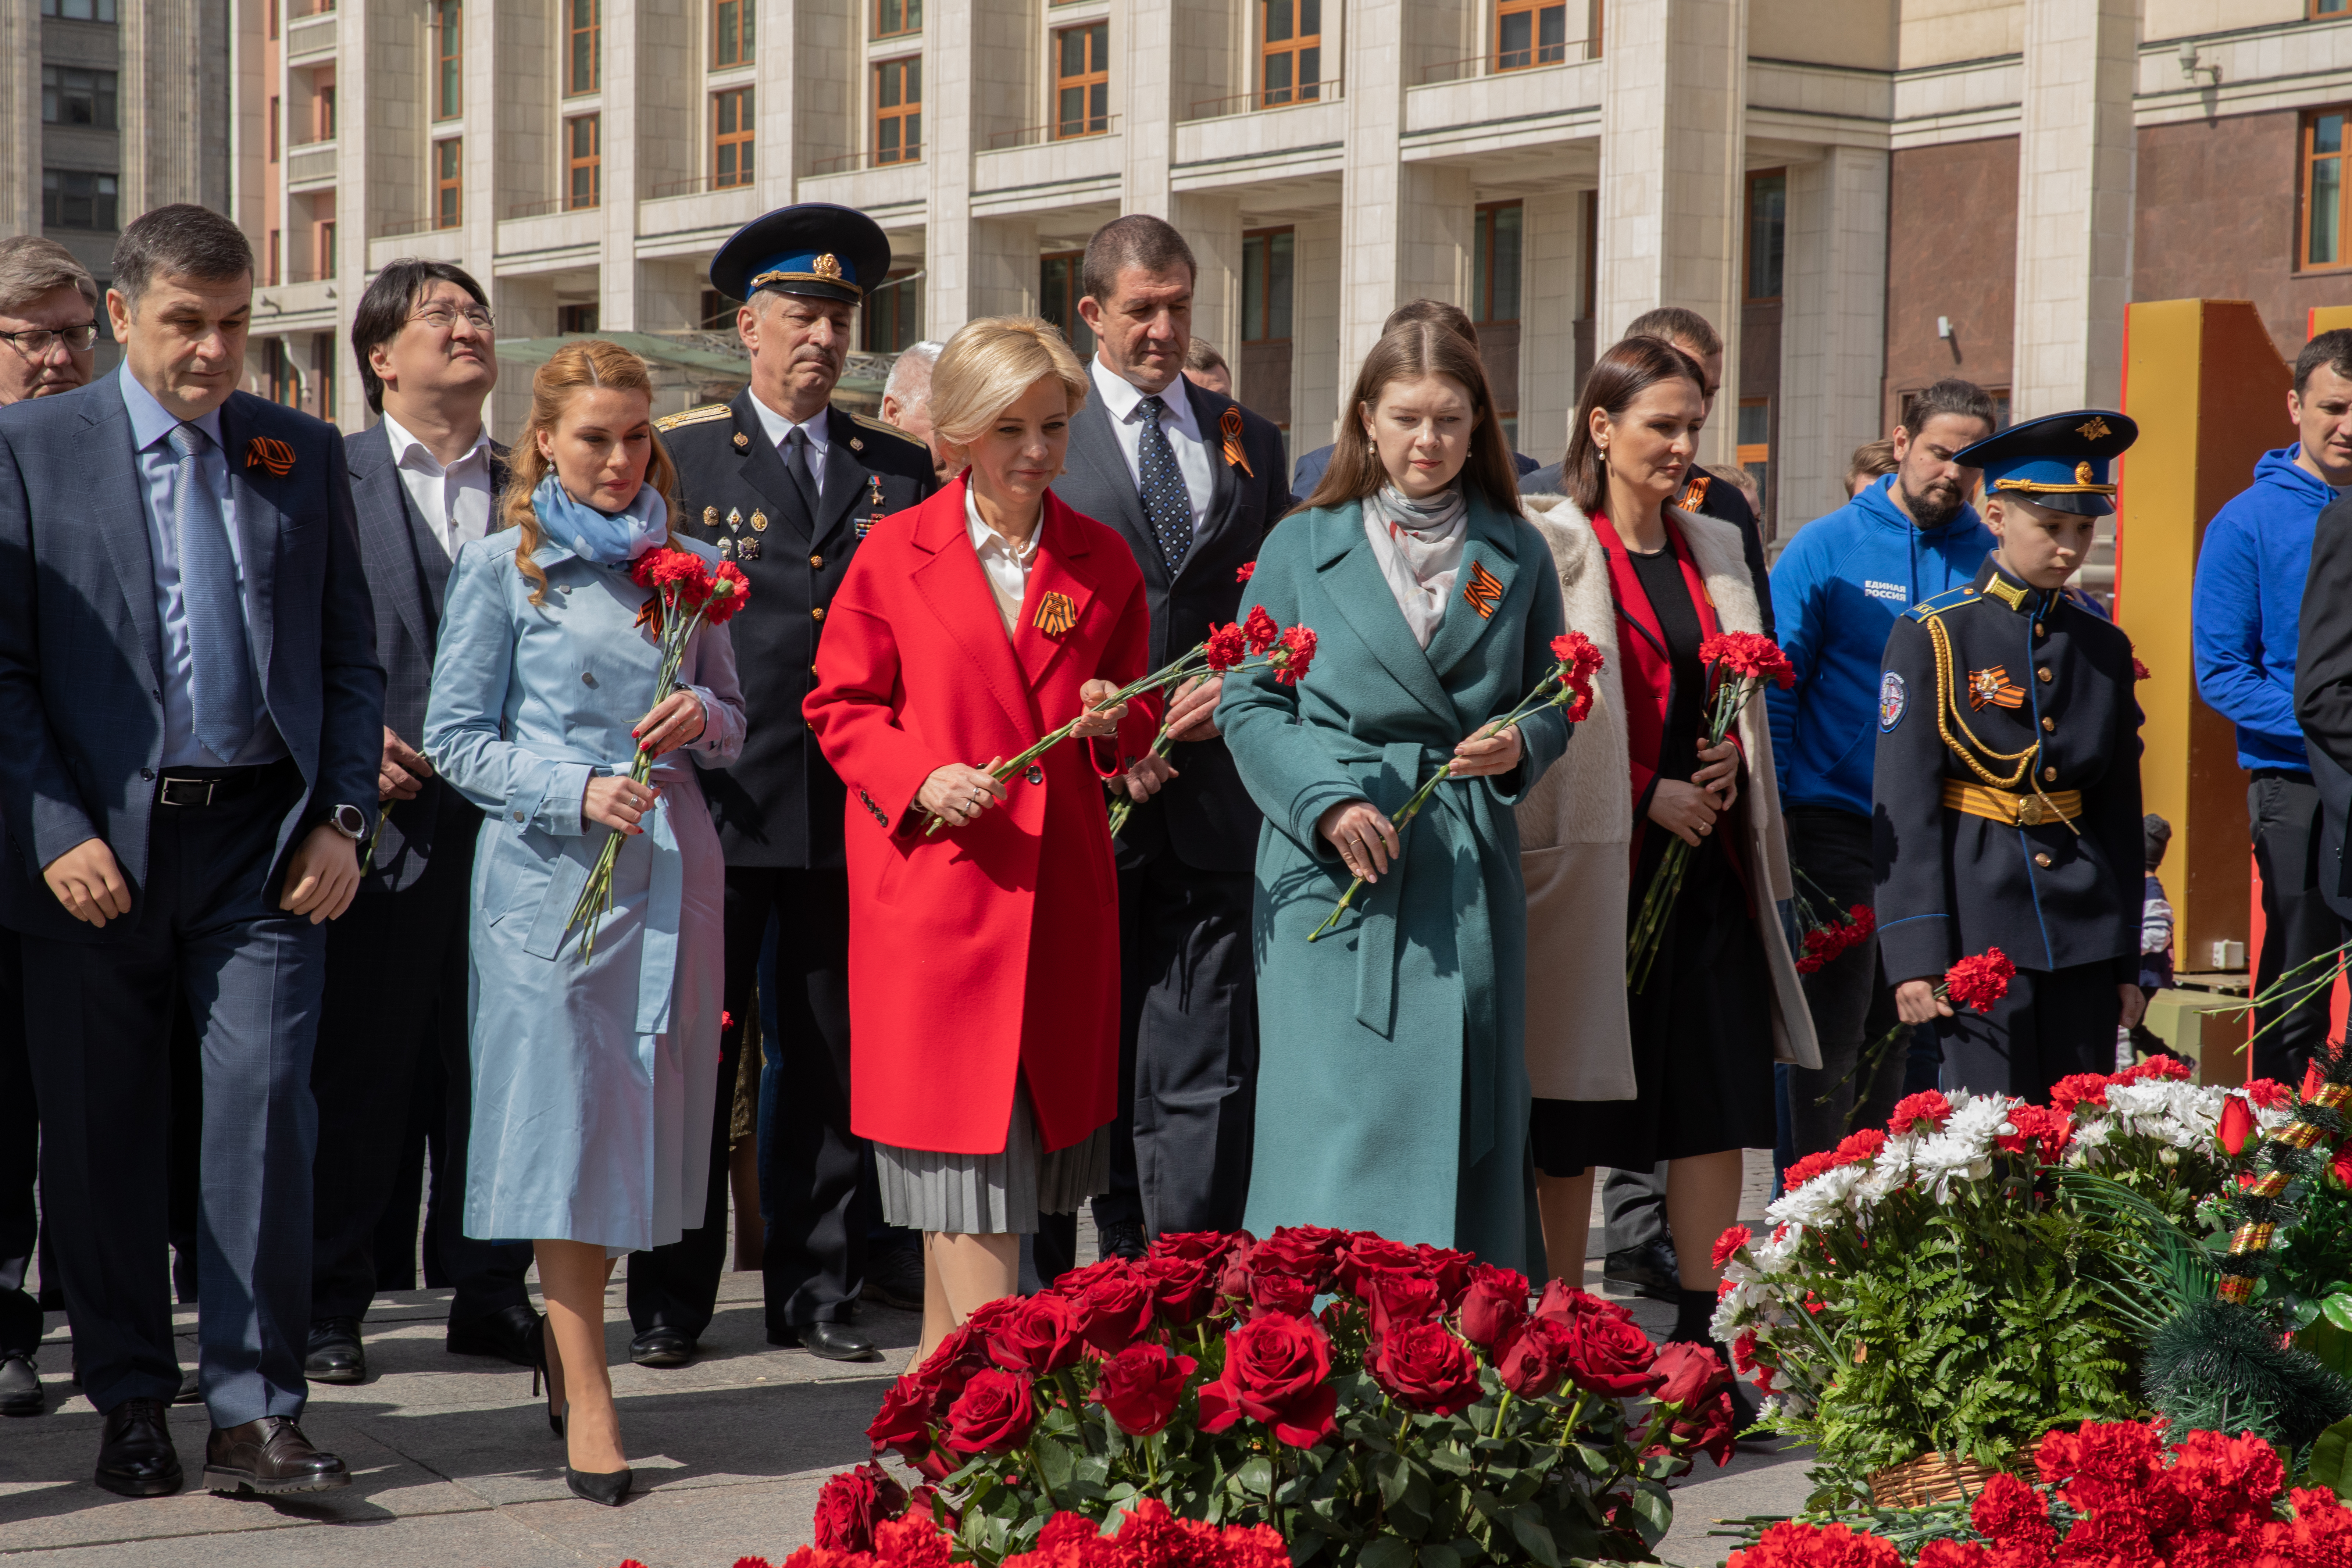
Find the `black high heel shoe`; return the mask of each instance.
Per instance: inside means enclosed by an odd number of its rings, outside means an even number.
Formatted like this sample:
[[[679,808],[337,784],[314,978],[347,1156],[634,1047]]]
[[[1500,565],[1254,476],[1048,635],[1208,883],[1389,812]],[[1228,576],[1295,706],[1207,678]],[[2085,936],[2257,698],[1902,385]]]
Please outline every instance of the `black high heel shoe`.
[[[531,1394],[535,1400],[540,1394],[541,1380],[546,1380],[548,1403],[547,1416],[552,1434],[560,1439],[565,1436],[565,1413],[553,1408],[554,1391],[552,1377],[548,1366],[545,1321],[541,1320],[533,1329],[531,1345],[534,1356]]]
[[[565,1475],[568,1488],[576,1497],[607,1507],[619,1507],[632,1489],[634,1470],[626,1467],[614,1472],[583,1472],[566,1466]]]

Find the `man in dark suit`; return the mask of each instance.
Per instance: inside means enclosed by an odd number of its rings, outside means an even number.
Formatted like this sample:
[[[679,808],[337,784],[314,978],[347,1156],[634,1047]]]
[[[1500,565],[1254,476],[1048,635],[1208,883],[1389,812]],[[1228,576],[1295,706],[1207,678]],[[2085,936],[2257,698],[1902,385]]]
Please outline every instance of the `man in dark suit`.
[[[341,444],[326,424],[236,390],[251,307],[252,256],[240,230],[221,216],[184,204],[148,212],[125,228],[113,254],[108,313],[125,356],[121,373],[73,392],[0,408],[0,801],[15,857],[0,872],[0,921],[22,934],[34,1078],[44,1116],[43,1178],[85,1392],[106,1418],[96,1480],[123,1496],[162,1495],[183,1480],[163,1412],[180,1386],[164,1271],[164,1057],[173,1007],[184,1000],[201,1039],[205,1105],[201,1164],[199,1368],[211,1419],[204,1482],[215,1490],[310,1491],[348,1483],[345,1468],[302,1436],[314,1125],[309,1077],[324,974],[325,929],[357,891],[359,843],[373,827],[383,698]]]
[[[357,1384],[368,1375],[360,1326],[375,1289],[374,1236],[396,1185],[415,1075],[437,1058],[446,1086],[445,1124],[436,1149],[432,1248],[455,1289],[446,1341],[450,1351],[535,1363],[541,1326],[524,1289],[530,1247],[467,1238],[460,1224],[469,1109],[467,893],[480,812],[439,780],[418,750],[445,591],[458,548],[495,529],[505,465],[483,426],[482,407],[497,379],[492,318],[478,283],[449,263],[403,258],[382,268],[357,306],[351,336],[362,385],[380,423],[345,439],[361,559],[373,604],[375,648],[387,674],[377,791],[385,815],[365,849],[361,889],[347,917],[330,928],[320,1038],[310,1078],[318,1110],[311,1315],[305,1373],[315,1381]],[[412,1205],[403,1228],[413,1248],[416,1218]]]
[[[1475,348],[1478,345],[1475,325],[1460,307],[1432,299],[1423,298],[1410,300],[1393,310],[1382,323],[1382,335],[1401,325],[1426,321],[1461,337]],[[1335,448],[1328,444],[1301,455],[1295,465],[1290,488],[1302,503],[1318,487]],[[1527,475],[1538,468],[1538,459],[1514,451],[1513,461],[1525,489]]]
[[[2301,605],[2294,688],[2294,704],[2320,802],[2320,830],[2315,853],[2315,884],[2329,908],[2340,918],[2352,922],[2352,868],[2346,865],[2347,818],[2352,812],[2352,491],[2326,506],[2316,521]]]
[[[1140,1257],[1148,1234],[1239,1227],[1249,1176],[1257,1049],[1253,955],[1247,939],[1259,816],[1213,723],[1221,682],[1212,679],[1175,694],[1166,723],[1177,743],[1167,756],[1133,759],[1123,784],[1140,800],[1118,844],[1122,930],[1122,1093],[1111,1154],[1112,1191],[1094,1202],[1104,1252]],[[1089,368],[1095,391],[1072,419],[1066,473],[1053,485],[1062,500],[1124,534],[1143,572],[1152,608],[1152,668],[1171,662],[1237,613],[1240,573],[1293,501],[1282,472],[1282,437],[1270,421],[1184,378],[1196,263],[1181,235],[1158,217],[1130,214],[1098,229],[1086,251],[1079,310],[1099,344]],[[1069,1260],[1053,1256],[1053,1232],[1040,1232],[1040,1274]]]
[[[879,1352],[850,1320],[863,1279],[867,1217],[857,1202],[864,1149],[850,1131],[846,873],[843,844],[844,792],[800,715],[827,607],[867,529],[938,489],[929,449],[901,430],[831,407],[859,301],[887,273],[889,243],[874,221],[848,207],[809,203],[772,212],[738,231],[711,260],[712,287],[744,301],[736,325],[751,355],[751,383],[729,404],[700,406],[656,422],[680,474],[677,524],[741,566],[752,592],[730,628],[749,708],[748,741],[735,765],[701,774],[728,864],[725,1005],[736,1022],[723,1035],[720,1083],[731,1086],[765,936],[775,921],[776,1032],[764,1042],[759,1159],[768,1226],[763,1262],[767,1339],[837,1360],[873,1360]],[[671,1246],[632,1256],[627,1278],[634,1359],[643,1365],[684,1365],[712,1315],[727,1237],[726,1179],[732,1094],[717,1100],[706,1222]]]

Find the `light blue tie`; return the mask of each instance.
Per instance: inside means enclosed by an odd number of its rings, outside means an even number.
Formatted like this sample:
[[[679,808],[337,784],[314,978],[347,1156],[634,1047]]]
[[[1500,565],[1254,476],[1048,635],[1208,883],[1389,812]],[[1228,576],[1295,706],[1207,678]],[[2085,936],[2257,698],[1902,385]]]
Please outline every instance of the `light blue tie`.
[[[194,735],[206,750],[225,763],[235,761],[255,729],[254,680],[237,571],[220,504],[205,476],[205,453],[211,444],[202,430],[183,422],[168,437],[178,461],[174,507],[183,603],[190,640]]]

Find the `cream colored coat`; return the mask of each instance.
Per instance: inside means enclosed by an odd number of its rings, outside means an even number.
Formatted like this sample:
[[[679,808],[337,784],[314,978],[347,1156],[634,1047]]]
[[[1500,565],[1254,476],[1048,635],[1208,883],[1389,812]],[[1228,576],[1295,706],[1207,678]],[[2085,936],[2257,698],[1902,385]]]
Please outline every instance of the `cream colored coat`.
[[[1595,706],[1565,751],[1517,808],[1528,908],[1526,1066],[1536,1098],[1579,1100],[1631,1100],[1636,1095],[1624,975],[1633,826],[1626,716],[1615,609],[1603,548],[1584,515],[1564,497],[1523,497],[1528,518],[1548,542],[1561,584],[1567,624],[1600,646],[1607,660],[1594,685]],[[1760,868],[1769,900],[1758,921],[1772,984],[1775,1059],[1813,1068],[1821,1066],[1817,1043],[1779,906],[1793,896],[1793,882],[1763,697],[1752,697],[1735,724],[1748,766],[1742,783],[1749,866]],[[1674,511],[1725,631],[1761,631],[1761,617],[1736,527],[1676,508]]]

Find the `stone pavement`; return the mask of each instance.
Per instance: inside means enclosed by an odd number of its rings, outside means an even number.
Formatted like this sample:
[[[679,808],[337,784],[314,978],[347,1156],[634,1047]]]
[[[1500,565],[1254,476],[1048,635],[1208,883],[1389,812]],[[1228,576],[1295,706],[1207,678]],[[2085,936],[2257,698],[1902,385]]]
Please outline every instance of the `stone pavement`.
[[[562,1449],[530,1395],[530,1373],[494,1360],[449,1356],[442,1347],[445,1290],[380,1295],[367,1322],[373,1381],[358,1387],[314,1387],[304,1430],[353,1469],[350,1488],[301,1500],[219,1499],[195,1489],[208,1423],[201,1405],[174,1407],[170,1420],[192,1489],[163,1500],[120,1500],[90,1482],[100,1419],[69,1383],[63,1314],[51,1314],[41,1362],[52,1409],[47,1416],[0,1422],[0,1556],[17,1568],[613,1568],[627,1557],[655,1568],[728,1568],[747,1553],[780,1561],[808,1539],[816,1492],[826,1477],[867,1457],[863,1430],[919,1332],[915,1316],[867,1305],[859,1321],[887,1350],[884,1363],[844,1365],[764,1343],[758,1274],[729,1273],[702,1357],[689,1368],[660,1371],[629,1365],[623,1278],[616,1275],[608,1300],[608,1348],[623,1427],[641,1489],[624,1509],[608,1510],[571,1498],[562,1481]],[[1721,1562],[1728,1543],[1707,1536],[1713,1519],[1794,1510],[1806,1492],[1801,1455],[1743,1450],[1724,1471],[1707,1467],[1678,1490],[1676,1526],[1660,1555],[1687,1568]],[[1671,1309],[1638,1300],[1636,1311],[1654,1336],[1669,1331]],[[184,1363],[194,1363],[194,1311],[176,1313]],[[1599,1289],[1598,1256],[1588,1265],[1588,1286]],[[1760,1211],[1760,1188],[1741,1206]]]

